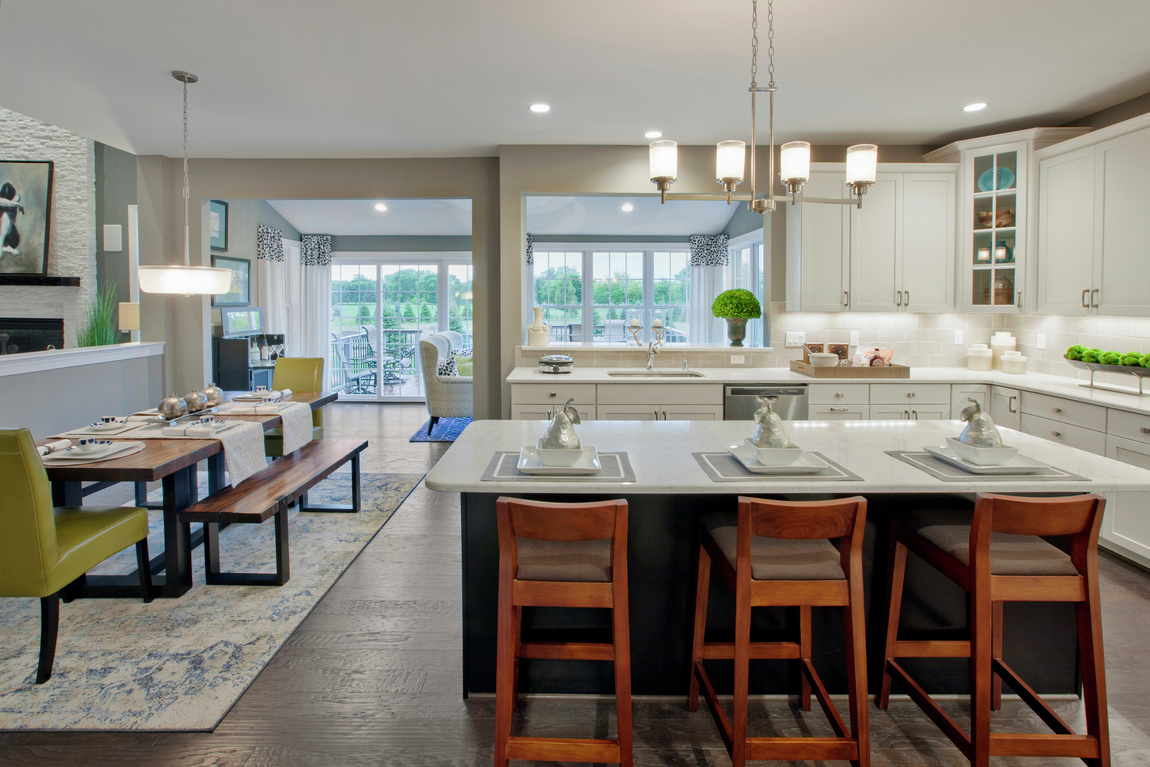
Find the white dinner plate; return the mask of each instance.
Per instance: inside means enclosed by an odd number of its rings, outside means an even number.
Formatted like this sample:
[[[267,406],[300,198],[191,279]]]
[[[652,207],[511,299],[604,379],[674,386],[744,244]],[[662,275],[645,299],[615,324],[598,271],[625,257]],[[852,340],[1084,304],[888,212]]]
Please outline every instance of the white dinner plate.
[[[88,460],[105,456],[111,453],[121,451],[125,443],[121,442],[114,442],[110,444],[100,446],[94,449],[84,450],[80,450],[78,445],[74,445],[63,450],[54,452],[49,455],[53,458],[62,458]]]
[[[794,463],[785,465],[767,466],[759,463],[754,452],[746,444],[727,446],[727,450],[749,471],[758,474],[783,476],[813,474],[828,468],[828,465],[817,457],[805,451],[801,455]]]
[[[594,474],[602,469],[595,446],[585,446],[582,450],[582,456],[572,466],[564,467],[545,466],[540,459],[535,446],[522,446],[517,466],[518,470],[526,474],[557,476],[574,476]]]
[[[1028,457],[1017,455],[1004,464],[996,466],[977,465],[967,461],[960,457],[949,448],[941,446],[923,446],[923,450],[943,461],[973,474],[990,475],[1014,475],[1033,474],[1050,467],[1045,464]]]
[[[125,419],[124,420],[108,423],[95,423],[88,427],[89,430],[96,432],[111,432],[119,430],[124,430],[128,425]]]

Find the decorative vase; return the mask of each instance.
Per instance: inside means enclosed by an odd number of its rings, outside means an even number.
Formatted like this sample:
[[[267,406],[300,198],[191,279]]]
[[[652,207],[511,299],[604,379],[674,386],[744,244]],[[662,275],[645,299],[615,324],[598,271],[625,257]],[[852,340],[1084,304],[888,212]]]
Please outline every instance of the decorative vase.
[[[528,345],[534,347],[544,347],[548,345],[550,339],[549,328],[542,320],[542,308],[534,307],[534,322],[527,327],[528,335]]]
[[[727,325],[727,336],[730,341],[730,346],[735,347],[742,347],[746,334],[746,330],[747,318],[725,318]]]
[[[184,400],[186,404],[188,413],[195,413],[204,410],[207,406],[208,401],[206,396],[198,390],[193,389],[193,391],[184,396]]]
[[[182,416],[188,412],[187,406],[184,399],[177,397],[174,393],[159,403],[157,408],[159,415],[166,419],[171,420]]]
[[[207,399],[207,407],[214,407],[220,405],[223,401],[223,392],[213,381],[203,392]]]

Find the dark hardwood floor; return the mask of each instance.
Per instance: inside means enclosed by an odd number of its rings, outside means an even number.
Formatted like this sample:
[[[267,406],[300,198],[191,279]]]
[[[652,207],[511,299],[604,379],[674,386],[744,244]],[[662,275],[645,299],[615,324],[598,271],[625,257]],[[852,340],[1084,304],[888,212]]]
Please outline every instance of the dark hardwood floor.
[[[0,732],[0,765],[102,765],[164,767],[215,765],[221,767],[468,766],[492,763],[493,705],[491,699],[460,699],[460,559],[458,498],[418,487],[342,577],[212,733]],[[1150,631],[1150,576],[1107,557],[1101,563],[1114,767],[1143,767],[1150,763],[1150,656],[1145,650]],[[363,472],[425,472],[449,446],[445,443],[408,443],[409,436],[428,418],[422,405],[339,404],[329,407],[326,424],[330,436],[367,438],[371,444],[361,461]],[[635,765],[729,765],[715,727],[706,712],[687,713],[683,701],[640,699],[635,702]],[[967,763],[912,703],[895,700],[887,713],[871,707],[872,765],[957,766]],[[543,736],[602,737],[614,728],[611,699],[530,698],[519,705],[516,727]],[[757,701],[752,730],[762,734],[830,734],[820,711],[802,713],[784,701]],[[1039,732],[1043,726],[1016,701],[1007,701],[994,726]],[[1038,767],[1081,764],[1074,759],[1001,759],[996,765]],[[1056,707],[1075,726],[1082,727],[1077,701],[1062,701]],[[964,724],[962,702],[948,704]]]

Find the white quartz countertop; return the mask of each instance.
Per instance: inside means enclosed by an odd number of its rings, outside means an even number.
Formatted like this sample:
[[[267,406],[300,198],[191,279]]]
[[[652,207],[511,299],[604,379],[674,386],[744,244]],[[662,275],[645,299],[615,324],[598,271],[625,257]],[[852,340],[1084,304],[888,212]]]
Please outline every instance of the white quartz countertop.
[[[636,477],[636,483],[579,481],[505,482],[480,480],[496,451],[518,451],[524,445],[534,445],[545,429],[539,421],[476,421],[469,425],[426,477],[426,486],[435,491],[529,494],[765,494],[968,493],[978,492],[1021,493],[1069,493],[1119,491],[1150,492],[1150,472],[1099,456],[1008,429],[1001,429],[1005,444],[1020,447],[1020,454],[1092,479],[1088,481],[1036,481],[1021,477],[1007,481],[987,482],[972,474],[969,482],[945,482],[885,453],[889,450],[919,450],[923,445],[942,446],[947,436],[957,436],[965,424],[955,421],[859,421],[851,422],[799,421],[786,423],[794,443],[809,451],[820,453],[861,477],[862,481],[812,481],[799,477],[782,480],[749,480],[745,482],[713,482],[693,457],[693,452],[719,452],[753,434],[754,424],[748,421],[587,422],[576,428],[583,444],[601,451],[626,451]]]
[[[739,383],[804,383],[818,385],[853,384],[943,383],[952,384],[992,384],[1060,397],[1150,415],[1150,396],[1139,397],[1133,388],[1130,394],[1082,387],[1078,379],[1034,373],[1016,375],[995,371],[976,371],[963,368],[912,368],[909,379],[844,378],[826,379],[815,378],[781,368],[693,368],[704,377],[610,377],[608,371],[635,368],[621,365],[613,368],[576,367],[568,374],[544,374],[535,367],[515,367],[505,380],[513,384],[609,383],[614,384],[641,385],[653,383],[687,385]],[[671,366],[664,367],[656,364],[657,369],[674,370]],[[1130,381],[1136,386],[1136,380],[1130,375]]]

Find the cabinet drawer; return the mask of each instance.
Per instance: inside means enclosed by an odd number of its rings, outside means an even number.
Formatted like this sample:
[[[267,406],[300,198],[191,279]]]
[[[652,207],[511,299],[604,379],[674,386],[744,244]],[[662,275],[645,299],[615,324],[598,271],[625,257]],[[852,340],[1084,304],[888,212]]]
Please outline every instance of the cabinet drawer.
[[[1116,436],[1144,443],[1150,444],[1150,415],[1137,414],[1110,408],[1107,419],[1107,433]]]
[[[808,410],[808,416],[810,420],[824,420],[828,421],[845,420],[855,420],[860,421],[869,419],[870,409],[867,405],[811,405]]]
[[[557,403],[561,406],[569,398],[575,398],[575,404],[582,406],[595,405],[596,384],[571,384],[563,382],[558,382],[554,384],[512,384],[512,404],[540,404],[553,405]]]
[[[1099,455],[1105,455],[1106,445],[1106,435],[1102,432],[1025,413],[1021,417],[1021,432]],[[1073,467],[1063,467],[1069,470]]]
[[[723,405],[723,384],[676,384],[643,383],[639,384],[597,384],[597,404],[651,405],[654,409],[654,403],[661,405]]]
[[[549,420],[553,414],[551,408],[545,405],[512,405],[510,413],[511,420],[525,420],[540,421]]]
[[[870,389],[870,404],[885,404],[909,405],[915,403],[941,404],[949,407],[951,398],[950,384],[871,384]]]
[[[634,405],[597,405],[597,420],[607,421],[634,420],[653,421],[660,420],[658,406],[653,404],[648,406]]]
[[[844,385],[840,384],[813,384],[809,386],[808,401],[812,405],[823,405],[827,404],[839,406],[844,405],[867,405],[869,401],[869,386],[865,384]]]
[[[1022,392],[1021,410],[1024,415],[1029,414],[1101,432],[1106,430],[1107,415],[1106,408],[1099,406],[1031,392]]]

